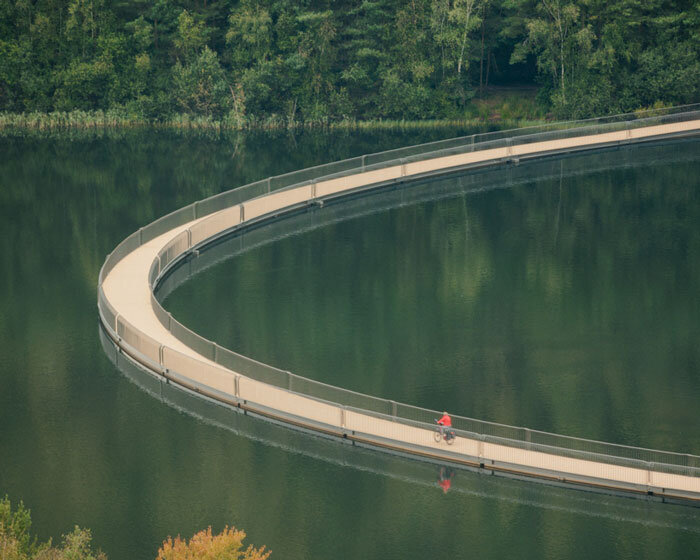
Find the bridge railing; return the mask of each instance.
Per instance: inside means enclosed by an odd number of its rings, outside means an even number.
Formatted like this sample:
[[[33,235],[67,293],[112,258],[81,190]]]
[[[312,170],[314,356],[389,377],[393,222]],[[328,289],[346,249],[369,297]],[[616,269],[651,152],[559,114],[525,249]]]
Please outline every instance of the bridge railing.
[[[700,119],[700,104],[582,121],[554,123],[536,127],[472,135],[347,159],[261,180],[194,203],[165,216],[129,236],[108,256],[100,272],[98,306],[105,325],[149,362],[164,370],[177,358],[175,372],[196,382],[201,376],[198,367],[216,368],[216,392],[230,386],[229,394],[234,394],[235,374],[227,382],[223,371],[228,370],[294,394],[305,396],[341,409],[359,411],[375,418],[430,429],[440,412],[351,391],[309,379],[262,363],[217,345],[195,333],[174,319],[152,294],[151,303],[160,323],[179,340],[209,360],[211,364],[178,355],[175,351],[162,346],[120,318],[104,295],[102,281],[122,258],[143,244],[174,228],[198,220],[186,230],[179,233],[161,249],[149,272],[149,284],[153,290],[167,272],[195,249],[201,248],[218,235],[225,235],[241,224],[246,224],[245,203],[270,193],[317,183],[321,181],[404,164],[408,161],[419,161],[468,152],[645,127]],[[593,460],[613,465],[631,466],[658,471],[700,477],[700,456],[633,447],[566,436],[453,415],[454,428],[464,435],[521,449],[536,450],[560,456]]]

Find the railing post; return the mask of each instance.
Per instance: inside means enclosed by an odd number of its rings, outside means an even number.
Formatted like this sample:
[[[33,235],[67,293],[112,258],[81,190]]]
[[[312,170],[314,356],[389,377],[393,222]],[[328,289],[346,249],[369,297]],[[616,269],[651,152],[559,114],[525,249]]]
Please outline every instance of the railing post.
[[[270,193],[271,191],[271,181],[272,177],[268,177],[267,180],[267,192]]]
[[[193,219],[195,219],[195,221],[198,217],[197,212],[199,201],[195,201],[193,204]]]
[[[242,202],[240,205],[240,223],[243,223],[245,220],[245,212],[244,205]]]
[[[214,342],[212,344],[212,360],[216,363],[218,363],[217,358],[218,360],[218,344]]]
[[[366,171],[365,170],[366,155],[362,155],[361,160],[361,164],[362,172]]]
[[[234,396],[238,398],[240,398],[240,375],[236,375],[235,377],[234,375]]]
[[[396,420],[397,414],[397,404],[395,401],[391,400],[387,401],[391,404],[391,416],[392,416],[394,420]]]
[[[345,428],[346,424],[346,411],[344,407],[340,407],[340,426],[341,428]]]

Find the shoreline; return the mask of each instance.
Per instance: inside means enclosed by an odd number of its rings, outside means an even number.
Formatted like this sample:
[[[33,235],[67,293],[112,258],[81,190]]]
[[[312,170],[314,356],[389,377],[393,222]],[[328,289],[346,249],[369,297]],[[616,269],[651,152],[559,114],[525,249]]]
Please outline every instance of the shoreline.
[[[330,131],[341,130],[408,130],[448,128],[487,128],[502,129],[545,124],[550,121],[545,119],[519,118],[491,118],[475,117],[459,119],[403,120],[387,119],[373,120],[307,121],[288,121],[272,118],[264,120],[244,122],[232,122],[225,119],[220,121],[207,117],[196,117],[185,114],[176,116],[166,121],[155,121],[113,113],[109,111],[72,111],[70,112],[34,113],[0,113],[0,134],[10,132],[67,132],[80,131],[88,133],[93,131],[140,129],[227,133],[275,131],[322,130]]]

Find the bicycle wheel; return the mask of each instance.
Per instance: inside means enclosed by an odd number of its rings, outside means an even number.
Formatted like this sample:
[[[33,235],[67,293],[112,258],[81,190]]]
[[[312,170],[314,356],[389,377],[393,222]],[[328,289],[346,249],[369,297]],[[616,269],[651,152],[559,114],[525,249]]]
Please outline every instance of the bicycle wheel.
[[[445,440],[448,445],[452,445],[455,441],[456,437],[456,435],[454,432],[450,432],[446,435]]]
[[[437,429],[434,433],[434,438],[436,442],[440,442],[442,438],[443,437],[441,432],[438,430]]]

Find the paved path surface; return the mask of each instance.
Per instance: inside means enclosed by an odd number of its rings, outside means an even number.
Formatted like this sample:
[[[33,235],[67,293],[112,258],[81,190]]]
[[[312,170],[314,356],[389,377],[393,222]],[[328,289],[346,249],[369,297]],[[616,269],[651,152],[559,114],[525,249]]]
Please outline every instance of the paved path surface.
[[[163,247],[182,232],[188,230],[193,242],[201,241],[240,223],[307,201],[368,185],[478,162],[505,159],[583,146],[600,145],[700,130],[700,120],[665,125],[480,151],[405,164],[273,193],[175,228],[142,245],[118,262],[104,279],[102,287],[106,298],[118,313],[123,333],[122,346],[136,348],[161,366],[217,391],[232,401],[243,400],[251,407],[309,426],[326,429],[403,451],[459,460],[531,474],[635,490],[651,490],[659,494],[688,496],[700,499],[700,478],[660,472],[652,465],[633,467],[567,457],[460,437],[449,447],[443,442],[435,443],[433,430],[350,410],[259,382],[222,367],[181,342],[162,325],[153,309],[148,281],[149,269]]]

